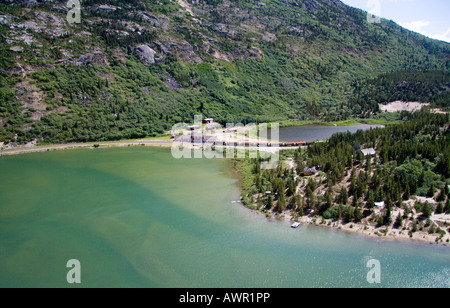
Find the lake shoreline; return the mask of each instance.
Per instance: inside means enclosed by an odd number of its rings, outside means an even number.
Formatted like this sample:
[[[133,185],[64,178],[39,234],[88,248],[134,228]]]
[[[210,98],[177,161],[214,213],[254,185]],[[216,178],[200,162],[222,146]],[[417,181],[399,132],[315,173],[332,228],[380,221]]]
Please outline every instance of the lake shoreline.
[[[134,140],[114,141],[97,142],[77,143],[58,144],[42,145],[30,145],[18,146],[7,149],[2,149],[0,152],[0,157],[5,156],[20,155],[24,154],[45,152],[65,150],[86,149],[93,149],[114,148],[133,147],[137,146],[144,147],[151,147],[170,148],[172,145],[172,141],[167,139],[138,139]]]
[[[404,243],[413,243],[428,244],[441,247],[450,247],[450,242],[436,242],[438,236],[434,235],[430,235],[426,232],[416,231],[412,237],[404,230],[395,229],[395,228],[377,227],[370,224],[356,223],[352,222],[348,223],[331,219],[324,219],[323,217],[315,215],[310,215],[299,217],[294,217],[290,211],[286,211],[281,214],[256,209],[241,203],[242,205],[257,215],[263,215],[269,220],[277,220],[289,222],[291,225],[295,222],[300,222],[300,225],[306,225],[325,228],[342,232],[346,232],[352,234],[357,234],[362,235],[368,238],[390,241],[400,241]]]
[[[298,127],[310,125],[329,126],[342,126],[365,125],[382,125],[386,126],[389,125],[393,125],[401,123],[403,121],[396,120],[370,119],[361,119],[355,118],[357,119],[353,119],[338,121],[329,122],[310,120],[299,121],[295,120],[288,120],[280,121],[279,125],[280,128],[291,127]]]

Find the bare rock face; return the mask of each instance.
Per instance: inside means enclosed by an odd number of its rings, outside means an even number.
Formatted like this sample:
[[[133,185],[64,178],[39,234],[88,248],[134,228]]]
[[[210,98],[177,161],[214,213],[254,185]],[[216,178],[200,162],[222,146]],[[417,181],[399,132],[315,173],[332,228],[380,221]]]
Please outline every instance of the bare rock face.
[[[8,15],[0,15],[0,25],[8,26],[12,21],[16,17]]]
[[[181,59],[184,61],[192,63],[199,63],[203,62],[201,58],[196,54],[193,46],[186,41],[172,38],[165,37],[161,41],[153,42],[157,47],[162,55],[166,56],[170,55]]]
[[[144,21],[148,23],[153,26],[158,27],[162,26],[161,25],[161,24],[157,17],[154,16],[146,12],[139,12],[138,15]]]
[[[183,87],[182,85],[178,83],[172,75],[168,73],[166,73],[165,76],[167,79],[167,81],[165,83],[168,88],[173,91],[176,91],[182,89]]]
[[[38,5],[43,2],[45,2],[46,1],[38,0],[7,0],[4,2],[12,4],[23,4],[29,6],[34,6]]]
[[[99,52],[100,53],[90,53],[83,55],[76,59],[71,61],[71,63],[77,66],[84,66],[90,64],[104,66],[108,66],[109,62],[104,54]]]
[[[137,55],[146,65],[150,65],[155,63],[155,56],[156,52],[149,46],[145,44],[141,45],[140,45],[135,48],[134,51]]]

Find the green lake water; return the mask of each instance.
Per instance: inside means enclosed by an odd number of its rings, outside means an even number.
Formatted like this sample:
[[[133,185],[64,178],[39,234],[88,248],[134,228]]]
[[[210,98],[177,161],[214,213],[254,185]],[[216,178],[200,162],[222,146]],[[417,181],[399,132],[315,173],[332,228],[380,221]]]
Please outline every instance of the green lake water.
[[[68,259],[78,259],[81,265],[81,287],[351,287],[450,287],[450,247],[382,239],[373,239],[326,228],[303,225],[293,230],[287,221],[268,221],[264,216],[253,213],[239,204],[231,203],[239,198],[238,182],[224,160],[191,159],[173,160],[169,149],[141,148],[112,149],[80,150],[39,153],[0,158],[0,287],[73,287],[66,280]],[[367,261],[373,258],[379,260],[381,267],[381,284],[367,283]]]

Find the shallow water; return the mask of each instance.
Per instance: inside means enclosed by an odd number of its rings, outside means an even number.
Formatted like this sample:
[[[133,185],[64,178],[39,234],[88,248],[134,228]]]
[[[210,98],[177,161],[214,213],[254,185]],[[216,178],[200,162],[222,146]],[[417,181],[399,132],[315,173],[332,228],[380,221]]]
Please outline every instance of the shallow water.
[[[0,158],[0,287],[61,287],[70,286],[66,280],[68,259],[78,259],[81,265],[81,287],[343,287],[450,287],[450,248],[435,245],[368,238],[357,234],[351,234],[326,228],[303,225],[293,230],[286,221],[268,221],[265,217],[231,202],[240,198],[237,182],[224,160],[191,159],[174,160],[168,149],[144,148],[118,148],[114,149],[77,150],[30,154]],[[370,284],[367,280],[367,261],[373,258],[380,260],[381,284]]]

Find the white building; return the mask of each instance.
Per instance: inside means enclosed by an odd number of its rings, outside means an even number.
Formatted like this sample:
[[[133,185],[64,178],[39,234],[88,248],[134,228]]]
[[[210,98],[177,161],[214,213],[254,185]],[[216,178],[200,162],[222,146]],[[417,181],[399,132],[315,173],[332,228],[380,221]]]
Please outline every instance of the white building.
[[[371,148],[367,148],[369,149],[361,149],[362,154],[365,156],[371,155],[375,155],[376,153],[375,149]]]

